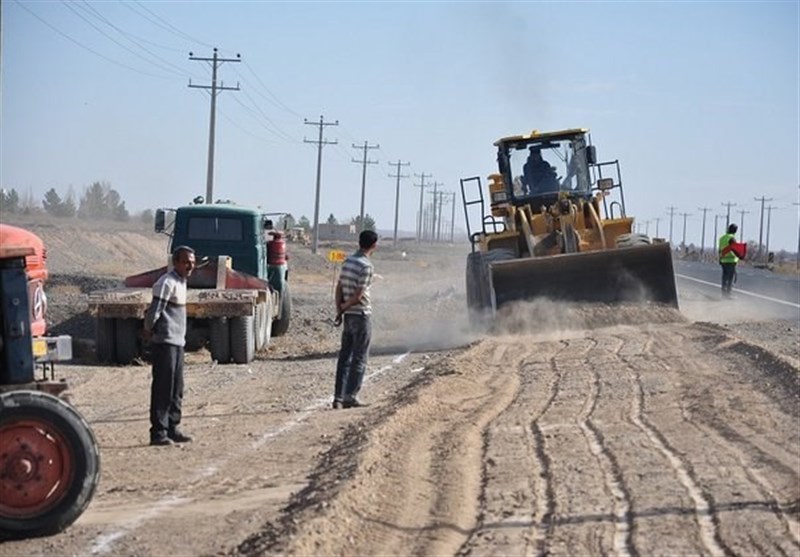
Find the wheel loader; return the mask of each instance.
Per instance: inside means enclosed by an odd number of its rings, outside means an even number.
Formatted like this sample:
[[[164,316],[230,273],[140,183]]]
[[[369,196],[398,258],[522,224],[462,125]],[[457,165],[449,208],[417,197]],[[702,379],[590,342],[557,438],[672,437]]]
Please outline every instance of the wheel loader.
[[[577,128],[551,132],[534,131],[529,134],[501,138],[496,141],[498,172],[488,176],[488,200],[479,176],[461,179],[461,190],[471,251],[467,259],[466,280],[468,306],[472,320],[494,315],[503,306],[517,301],[545,298],[557,301],[601,303],[654,302],[678,307],[670,244],[652,243],[646,235],[633,233],[634,218],[626,214],[619,161],[599,162],[588,129]]]

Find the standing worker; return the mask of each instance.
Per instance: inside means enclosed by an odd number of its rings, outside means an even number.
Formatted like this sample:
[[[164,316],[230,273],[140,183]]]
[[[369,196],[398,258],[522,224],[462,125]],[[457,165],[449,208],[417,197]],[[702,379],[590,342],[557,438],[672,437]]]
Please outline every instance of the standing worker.
[[[343,324],[340,350],[337,363],[333,409],[362,407],[367,405],[358,400],[357,396],[361,388],[367,362],[372,330],[371,321],[371,307],[369,290],[373,277],[373,266],[369,258],[377,247],[378,236],[373,230],[363,230],[359,236],[359,250],[347,258],[343,264],[335,293],[337,314],[335,324]]]
[[[150,445],[170,445],[174,443],[189,442],[193,439],[179,430],[184,386],[183,370],[186,329],[186,316],[187,280],[195,266],[195,255],[193,250],[186,246],[180,246],[174,249],[172,256],[173,269],[161,276],[153,286],[152,301],[145,316],[144,324],[145,338],[150,338],[152,347],[152,376],[150,410]]]
[[[721,236],[718,243],[719,259],[722,269],[722,295],[727,298],[731,298],[732,285],[736,276],[736,266],[739,260],[737,252],[741,245],[736,243],[735,235],[738,229],[737,224],[731,223],[728,227],[726,233]]]

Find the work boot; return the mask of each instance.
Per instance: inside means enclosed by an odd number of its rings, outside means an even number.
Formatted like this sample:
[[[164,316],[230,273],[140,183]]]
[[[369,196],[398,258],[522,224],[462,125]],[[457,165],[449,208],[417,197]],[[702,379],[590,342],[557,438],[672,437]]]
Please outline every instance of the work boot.
[[[360,408],[367,407],[370,405],[368,404],[355,399],[347,401],[346,400],[343,404],[344,409],[356,408]]]
[[[173,445],[173,440],[166,436],[159,436],[155,437],[151,437],[150,442],[150,446],[166,446]]]
[[[339,410],[344,408],[343,403],[341,400],[334,400],[332,404],[332,408],[335,410]]]
[[[192,441],[192,437],[183,433],[180,430],[176,429],[168,433],[168,439],[176,443],[187,443]]]

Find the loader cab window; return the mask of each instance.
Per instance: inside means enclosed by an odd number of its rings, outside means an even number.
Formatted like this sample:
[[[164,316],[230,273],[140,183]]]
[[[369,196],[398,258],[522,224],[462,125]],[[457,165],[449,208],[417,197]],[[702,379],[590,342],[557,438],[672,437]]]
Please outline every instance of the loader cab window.
[[[507,150],[508,162],[507,166],[512,178],[513,194],[515,198],[531,198],[556,196],[560,191],[580,195],[588,195],[590,183],[586,154],[586,144],[583,138],[532,143],[524,143],[508,146]]]

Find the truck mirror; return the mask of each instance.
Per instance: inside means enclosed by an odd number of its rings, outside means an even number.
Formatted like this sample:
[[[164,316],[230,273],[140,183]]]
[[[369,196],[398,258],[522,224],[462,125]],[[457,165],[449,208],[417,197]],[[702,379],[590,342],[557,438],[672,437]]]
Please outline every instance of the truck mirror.
[[[586,147],[586,152],[587,164],[592,165],[596,164],[597,160],[596,149],[594,145],[590,145]]]
[[[611,190],[614,186],[614,182],[612,178],[604,178],[597,181],[597,189],[604,191]]]
[[[270,219],[265,219],[264,222],[264,229],[267,230],[272,230],[273,228],[273,221]]]
[[[164,231],[165,227],[165,211],[162,209],[157,209],[155,213],[154,222],[154,226],[155,232],[160,233]]]

